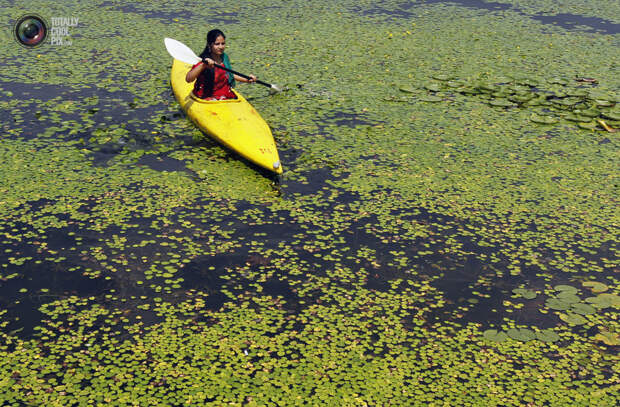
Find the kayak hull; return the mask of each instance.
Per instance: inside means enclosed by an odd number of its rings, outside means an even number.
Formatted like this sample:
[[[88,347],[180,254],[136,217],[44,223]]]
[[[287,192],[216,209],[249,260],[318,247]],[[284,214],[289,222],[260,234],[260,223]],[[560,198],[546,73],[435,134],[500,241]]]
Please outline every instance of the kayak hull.
[[[233,99],[213,101],[205,100],[195,97],[192,92],[194,83],[187,83],[185,79],[187,72],[191,69],[191,65],[175,59],[172,66],[171,77],[171,83],[176,99],[191,120],[205,133],[226,147],[259,166],[277,174],[282,174],[282,168],[273,136],[269,127],[261,116],[243,96],[233,89],[237,99]]]

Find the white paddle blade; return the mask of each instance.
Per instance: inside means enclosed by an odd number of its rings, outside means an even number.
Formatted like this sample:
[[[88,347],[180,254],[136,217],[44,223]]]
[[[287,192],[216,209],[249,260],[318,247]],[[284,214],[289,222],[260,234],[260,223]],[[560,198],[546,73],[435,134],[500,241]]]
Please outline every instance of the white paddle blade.
[[[192,65],[202,60],[191,50],[191,49],[184,44],[176,40],[169,38],[164,39],[165,46],[170,55],[174,58],[178,60]]]

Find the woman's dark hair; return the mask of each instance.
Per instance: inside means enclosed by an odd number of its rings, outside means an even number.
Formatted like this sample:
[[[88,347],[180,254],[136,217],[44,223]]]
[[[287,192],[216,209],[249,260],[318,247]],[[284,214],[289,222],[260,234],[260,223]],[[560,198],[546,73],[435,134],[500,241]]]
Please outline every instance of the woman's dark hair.
[[[207,43],[204,50],[202,52],[199,56],[203,59],[211,56],[211,46],[216,40],[219,36],[226,38],[226,37],[222,31],[218,29],[214,29],[210,31],[209,31],[207,35]]]

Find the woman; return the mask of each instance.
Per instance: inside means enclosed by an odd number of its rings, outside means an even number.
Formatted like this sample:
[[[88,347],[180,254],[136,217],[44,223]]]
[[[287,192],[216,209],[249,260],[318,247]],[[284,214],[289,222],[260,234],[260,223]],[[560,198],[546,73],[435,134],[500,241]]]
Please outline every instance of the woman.
[[[224,33],[221,30],[215,29],[208,32],[207,37],[207,43],[205,49],[200,55],[202,61],[193,66],[186,76],[186,81],[189,83],[195,80],[194,89],[193,91],[194,95],[202,99],[214,100],[231,99],[237,98],[231,89],[235,85],[235,81],[252,83],[256,81],[255,75],[250,75],[251,79],[247,79],[220,69],[213,66],[217,63],[231,69],[229,58],[224,51],[226,46]]]

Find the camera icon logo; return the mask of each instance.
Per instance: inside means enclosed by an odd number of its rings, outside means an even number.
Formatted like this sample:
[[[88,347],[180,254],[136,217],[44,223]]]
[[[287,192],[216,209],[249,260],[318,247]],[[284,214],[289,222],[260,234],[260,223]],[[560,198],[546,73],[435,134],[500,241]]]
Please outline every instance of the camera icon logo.
[[[29,48],[33,48],[43,43],[47,37],[48,33],[48,26],[45,20],[41,17],[35,14],[21,16],[15,23],[13,33],[16,40],[22,45]]]

